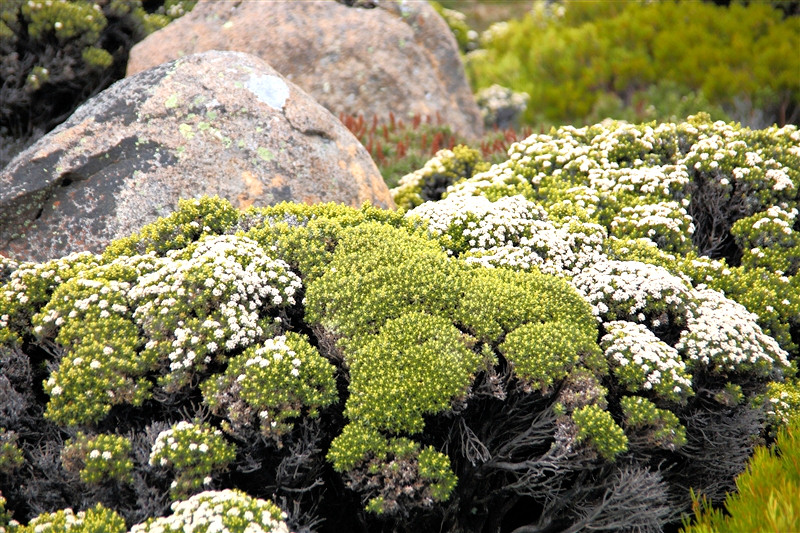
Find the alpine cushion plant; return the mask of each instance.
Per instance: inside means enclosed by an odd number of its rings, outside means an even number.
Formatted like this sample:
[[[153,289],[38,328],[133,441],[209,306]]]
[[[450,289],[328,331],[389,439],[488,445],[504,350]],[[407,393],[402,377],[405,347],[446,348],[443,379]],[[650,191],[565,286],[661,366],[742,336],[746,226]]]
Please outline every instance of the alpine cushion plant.
[[[98,484],[109,479],[125,482],[132,481],[131,472],[133,468],[133,463],[130,457],[132,445],[129,439],[123,436],[103,434],[92,437],[79,432],[74,439],[70,439],[65,443],[61,456],[61,462],[66,470],[79,473],[81,481],[88,484]]]
[[[755,131],[697,116],[681,124],[605,123],[585,128],[566,127],[513,144],[506,161],[448,182],[446,189],[405,213],[343,206],[283,204],[239,212],[215,197],[184,201],[177,212],[111,244],[102,255],[82,254],[41,264],[4,262],[0,297],[0,443],[3,448],[0,490],[16,520],[26,522],[71,508],[87,517],[97,503],[143,532],[199,520],[207,530],[244,527],[243,516],[264,517],[263,530],[500,531],[523,520],[538,527],[661,530],[675,525],[693,505],[686,486],[717,502],[730,490],[760,437],[770,437],[796,409],[796,371],[800,285],[790,255],[745,259],[744,247],[782,237],[791,251],[798,200],[800,136],[794,127]]]
[[[189,528],[198,533],[212,533],[222,531],[233,533],[290,533],[285,521],[286,515],[273,502],[250,497],[241,491],[233,490],[206,491],[185,500],[175,502],[172,506],[172,515],[151,519],[130,529],[130,533],[156,533],[166,531],[185,530]]]
[[[225,440],[220,430],[214,429],[206,424],[198,424],[182,421],[159,433],[151,450],[148,465],[171,469],[176,472],[176,477],[170,486],[170,493],[174,499],[191,494],[202,487],[211,485],[214,473],[225,469],[235,457],[235,446]]]

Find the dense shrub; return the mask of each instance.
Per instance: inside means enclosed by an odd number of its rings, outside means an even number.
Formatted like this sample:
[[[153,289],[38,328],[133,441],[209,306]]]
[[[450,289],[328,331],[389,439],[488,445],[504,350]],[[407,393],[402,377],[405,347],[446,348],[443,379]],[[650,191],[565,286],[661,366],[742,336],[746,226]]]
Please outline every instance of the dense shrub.
[[[0,143],[0,169],[18,152],[61,122],[85,100],[124,76],[129,52],[134,43],[191,9],[197,0],[161,0],[147,3],[148,13],[141,0],[121,0],[92,2],[88,0],[4,0],[0,6]]]
[[[800,63],[795,52],[800,46],[800,18],[787,16],[766,2],[734,3],[727,7],[701,2],[536,2],[533,9],[521,19],[498,23],[482,34],[482,48],[467,55],[466,66],[475,90],[497,83],[531,95],[525,118],[528,123],[588,123],[608,117],[638,121],[681,119],[689,114],[705,110],[718,119],[734,119],[756,127],[800,121]]]
[[[746,472],[736,478],[736,493],[728,494],[724,503],[725,511],[713,508],[705,497],[694,497],[694,520],[685,520],[682,532],[687,533],[732,533],[744,531],[772,531],[779,532],[795,530],[800,521],[800,441],[798,434],[800,430],[800,418],[780,430],[775,444],[771,448],[759,447],[750,461]]]
[[[783,223],[798,205],[800,135],[795,127],[756,131],[699,117],[682,124],[640,125],[612,122],[579,129],[566,127],[512,144],[506,161],[476,173],[458,170],[440,199],[429,198],[406,213],[340,206],[287,204],[238,212],[219,198],[184,201],[176,213],[110,245],[102,255],[78,254],[38,265],[9,263],[0,292],[0,458],[0,489],[15,520],[54,520],[57,513],[113,513],[137,532],[184,524],[199,512],[208,530],[251,513],[275,531],[507,531],[515,528],[659,531],[676,525],[693,504],[688,488],[716,502],[731,490],[759,438],[767,437],[798,407],[795,379],[800,303],[796,273],[782,256],[746,263],[739,245],[778,231],[792,242],[796,226]],[[616,232],[622,212],[632,227]],[[452,152],[465,160],[474,156],[467,149]]]

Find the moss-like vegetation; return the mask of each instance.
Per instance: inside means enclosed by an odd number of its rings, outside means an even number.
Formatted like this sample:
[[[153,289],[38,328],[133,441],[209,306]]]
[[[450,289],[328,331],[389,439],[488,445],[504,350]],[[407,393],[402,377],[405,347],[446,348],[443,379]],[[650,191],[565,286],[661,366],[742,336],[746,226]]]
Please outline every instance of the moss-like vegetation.
[[[792,127],[751,130],[699,116],[680,124],[605,123],[586,128],[563,128],[513,144],[507,161],[452,181],[440,199],[429,198],[406,213],[340,206],[284,204],[238,212],[216,197],[182,202],[178,212],[110,245],[102,255],[79,254],[41,264],[5,264],[0,301],[0,488],[14,519],[25,522],[101,512],[138,532],[186,522],[199,509],[211,509],[207,522],[261,515],[271,528],[395,531],[501,531],[522,520],[550,527],[614,531],[620,523],[652,532],[675,524],[693,506],[687,487],[717,502],[732,488],[759,438],[770,438],[796,409],[796,368],[800,303],[791,253],[748,262],[741,247],[781,233],[792,243],[799,188],[800,134]],[[622,213],[633,226],[620,231]]]

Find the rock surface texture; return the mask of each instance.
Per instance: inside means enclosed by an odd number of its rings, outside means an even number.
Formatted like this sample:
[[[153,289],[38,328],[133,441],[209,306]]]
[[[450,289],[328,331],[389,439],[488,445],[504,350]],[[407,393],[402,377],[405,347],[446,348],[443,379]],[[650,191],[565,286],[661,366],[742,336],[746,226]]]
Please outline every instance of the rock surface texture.
[[[354,136],[330,113],[259,58],[244,53],[215,51],[187,56],[120,81],[82,106],[63,124],[22,153],[0,172],[0,253],[14,258],[41,261],[81,250],[99,251],[114,238],[124,236],[176,208],[180,199],[218,194],[240,208],[271,205],[285,200],[310,203],[332,201],[357,207],[367,200],[380,207],[393,207],[392,199],[373,161]]]
[[[376,9],[350,7],[334,1],[254,1],[200,0],[191,12],[151,35],[132,49],[128,65],[129,75],[184,55],[209,50],[236,50],[257,55],[307,92],[337,116],[341,113],[386,119],[392,113],[402,120],[415,114],[437,117],[464,137],[475,138],[482,132],[482,119],[466,79],[455,39],[446,24],[426,1],[382,1]]]

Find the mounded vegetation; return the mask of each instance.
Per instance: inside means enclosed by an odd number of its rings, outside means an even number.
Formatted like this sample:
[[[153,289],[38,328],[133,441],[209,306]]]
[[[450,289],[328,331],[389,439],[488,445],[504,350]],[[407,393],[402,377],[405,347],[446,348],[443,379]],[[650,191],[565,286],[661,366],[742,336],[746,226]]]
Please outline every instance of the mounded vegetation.
[[[494,24],[481,35],[480,48],[466,55],[466,67],[475,91],[496,83],[531,96],[524,118],[527,124],[590,124],[610,116],[631,121],[681,120],[692,112],[707,111],[716,119],[740,121],[755,128],[800,121],[800,59],[795,51],[800,47],[800,17],[787,15],[798,7],[792,2],[731,2],[729,6],[714,5],[727,2],[590,2],[568,1],[560,2],[537,2],[523,17]]]
[[[770,439],[800,408],[795,377],[800,333],[798,206],[800,183],[800,134],[794,126],[753,130],[700,115],[678,124],[608,122],[584,128],[564,127],[512,144],[505,162],[482,166],[476,152],[461,148],[444,151],[395,191],[405,211],[289,204],[240,212],[215,197],[182,202],[179,211],[111,244],[101,255],[82,253],[40,264],[4,262],[0,271],[0,526],[7,531],[66,531],[103,522],[116,531],[151,531],[201,520],[200,531],[243,531],[256,519],[264,531],[465,531],[628,530],[655,531],[677,527],[698,497],[721,503],[761,439]]]

